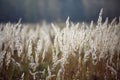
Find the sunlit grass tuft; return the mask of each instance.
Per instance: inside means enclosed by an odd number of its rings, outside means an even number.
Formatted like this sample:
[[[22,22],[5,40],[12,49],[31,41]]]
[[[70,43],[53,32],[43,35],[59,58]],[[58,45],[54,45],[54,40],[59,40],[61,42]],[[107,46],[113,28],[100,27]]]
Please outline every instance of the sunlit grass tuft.
[[[2,23],[0,26],[0,79],[3,80],[119,80],[120,78],[120,25],[120,21],[117,23],[115,19],[110,23],[108,23],[108,18],[103,24],[102,21],[102,14],[103,10],[102,9],[99,15],[98,21],[96,25],[95,25],[92,20],[91,24],[79,23],[75,24],[69,21],[70,17],[66,21],[66,26],[61,26],[53,23],[49,24],[45,23],[41,25],[40,24],[32,25],[28,25],[22,24],[19,22],[16,24],[8,23],[3,25]]]

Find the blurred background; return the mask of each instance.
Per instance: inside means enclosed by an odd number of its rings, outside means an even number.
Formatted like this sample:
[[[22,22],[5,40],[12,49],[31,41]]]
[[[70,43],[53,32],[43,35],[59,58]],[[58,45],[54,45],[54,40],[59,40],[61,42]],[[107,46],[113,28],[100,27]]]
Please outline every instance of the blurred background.
[[[101,8],[103,8],[104,9],[103,14],[103,18],[109,17],[109,20],[111,20],[115,17],[119,17],[120,15],[120,7],[119,9],[120,0],[0,0],[0,23],[13,22],[19,22],[17,21],[21,18],[23,23],[35,23],[40,22],[44,20],[48,22],[64,22],[67,18],[69,16],[71,21],[76,22],[84,21],[88,22],[92,20],[96,21],[98,19],[98,15]]]

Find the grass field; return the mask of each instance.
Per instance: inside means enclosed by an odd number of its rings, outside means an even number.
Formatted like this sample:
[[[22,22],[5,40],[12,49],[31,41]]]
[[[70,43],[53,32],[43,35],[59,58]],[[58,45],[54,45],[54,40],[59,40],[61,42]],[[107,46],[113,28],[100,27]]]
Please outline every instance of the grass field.
[[[115,18],[111,23],[108,23],[108,19],[107,18],[105,22],[102,22],[102,11],[101,9],[97,23],[93,23],[92,20],[90,24],[82,23],[76,23],[76,24],[69,21],[69,18],[67,19],[65,24],[61,25],[56,23],[46,24],[48,23],[32,25],[26,24],[22,24],[19,22],[16,24],[9,23],[0,25],[0,80],[120,80],[120,22],[116,22]]]

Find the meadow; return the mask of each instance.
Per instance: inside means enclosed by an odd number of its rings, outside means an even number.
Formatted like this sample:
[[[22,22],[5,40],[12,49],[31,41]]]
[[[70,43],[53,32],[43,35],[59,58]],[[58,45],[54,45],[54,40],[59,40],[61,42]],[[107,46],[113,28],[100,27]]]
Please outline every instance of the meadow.
[[[0,24],[0,80],[120,80],[120,19],[118,23],[115,17],[112,22],[109,23],[108,18],[103,22],[102,19],[102,9],[99,14],[99,17],[97,23],[94,23],[92,20],[90,24],[82,23],[74,23],[70,21],[69,16],[63,26],[56,23],[46,23],[33,25],[27,24],[22,24],[19,22],[16,24],[8,23],[4,24]]]

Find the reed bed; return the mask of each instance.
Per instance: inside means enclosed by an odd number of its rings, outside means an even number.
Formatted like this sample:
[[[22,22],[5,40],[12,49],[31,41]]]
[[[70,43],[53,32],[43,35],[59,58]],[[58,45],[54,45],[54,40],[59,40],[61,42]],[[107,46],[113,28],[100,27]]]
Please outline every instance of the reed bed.
[[[9,23],[0,25],[0,80],[120,80],[120,19],[117,23],[116,18],[110,23],[108,23],[108,19],[107,17],[104,23],[102,20],[102,9],[99,14],[98,22],[95,24],[92,20],[90,24],[82,23],[74,23],[69,20],[69,16],[66,21],[65,26],[61,26],[61,28],[59,24],[52,23],[50,24],[45,23],[41,25],[40,24],[32,25],[22,24],[19,22],[16,24]]]

